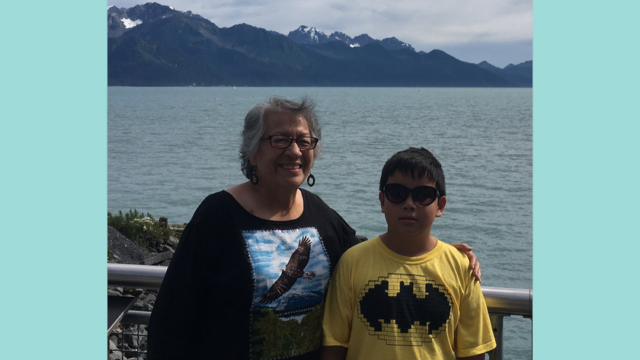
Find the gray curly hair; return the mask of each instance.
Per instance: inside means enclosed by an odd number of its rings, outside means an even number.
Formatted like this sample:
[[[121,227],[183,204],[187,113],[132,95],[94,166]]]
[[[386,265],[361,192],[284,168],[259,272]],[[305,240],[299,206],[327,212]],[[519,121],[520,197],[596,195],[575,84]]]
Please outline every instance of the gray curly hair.
[[[249,159],[257,152],[264,129],[264,118],[267,113],[283,112],[302,116],[307,122],[309,127],[310,135],[321,139],[321,128],[314,110],[316,103],[312,100],[305,96],[298,102],[275,96],[271,96],[268,101],[257,104],[249,111],[245,118],[242,134],[242,141],[239,153],[243,173],[247,179],[251,179],[254,168]],[[321,149],[321,142],[319,141],[314,151],[314,160],[320,155]]]

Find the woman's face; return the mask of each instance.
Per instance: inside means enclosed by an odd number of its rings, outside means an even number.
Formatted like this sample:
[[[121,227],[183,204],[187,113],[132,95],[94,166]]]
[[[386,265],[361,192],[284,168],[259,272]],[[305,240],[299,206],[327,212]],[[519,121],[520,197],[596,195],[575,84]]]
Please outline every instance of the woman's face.
[[[250,159],[252,165],[257,166],[256,173],[259,178],[259,184],[272,188],[283,188],[297,189],[306,179],[313,165],[314,149],[301,151],[295,141],[288,147],[284,149],[273,148],[268,140],[261,140],[258,150]],[[283,135],[295,138],[310,135],[308,123],[302,116],[279,112],[265,113],[263,137],[274,135]]]

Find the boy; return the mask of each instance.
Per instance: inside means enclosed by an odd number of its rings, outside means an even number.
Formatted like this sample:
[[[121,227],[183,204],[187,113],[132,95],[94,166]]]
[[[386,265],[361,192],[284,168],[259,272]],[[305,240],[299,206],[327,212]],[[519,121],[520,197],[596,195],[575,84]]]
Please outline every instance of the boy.
[[[423,148],[411,148],[394,154],[385,164],[381,174],[379,199],[388,227],[388,232],[353,247],[342,256],[330,284],[324,312],[323,359],[456,359],[461,358],[484,359],[485,353],[496,347],[488,313],[479,283],[472,275],[467,257],[453,247],[438,240],[430,234],[434,219],[441,216],[446,204],[444,175],[440,163],[429,151]]]

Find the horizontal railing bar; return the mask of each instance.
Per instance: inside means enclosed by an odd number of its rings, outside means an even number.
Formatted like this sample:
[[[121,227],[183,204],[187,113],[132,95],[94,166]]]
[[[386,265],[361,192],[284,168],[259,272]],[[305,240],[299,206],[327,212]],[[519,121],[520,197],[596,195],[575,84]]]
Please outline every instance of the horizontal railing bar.
[[[163,266],[143,265],[117,264],[107,264],[108,269],[108,286],[113,287],[145,288],[148,289],[159,289],[166,272],[167,267]]]
[[[492,314],[515,315],[520,315],[526,317],[532,317],[532,310],[533,294],[531,289],[521,289],[509,288],[493,287],[483,286],[482,290],[488,310]]]
[[[167,268],[163,266],[143,265],[117,264],[107,264],[108,270],[108,286],[113,287],[143,288],[150,289],[159,289]],[[512,315],[518,315],[526,317],[532,317],[532,302],[533,295],[531,289],[522,289],[491,287],[484,286],[482,289],[489,312],[493,314]]]
[[[121,323],[130,324],[137,324],[148,325],[151,313],[151,311],[130,310],[122,317]]]

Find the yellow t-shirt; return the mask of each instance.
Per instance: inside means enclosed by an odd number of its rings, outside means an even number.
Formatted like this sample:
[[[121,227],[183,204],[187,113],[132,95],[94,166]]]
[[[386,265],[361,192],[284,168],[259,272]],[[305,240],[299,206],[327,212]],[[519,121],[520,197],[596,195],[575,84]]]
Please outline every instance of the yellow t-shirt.
[[[451,246],[439,241],[433,251],[418,257],[405,257],[390,251],[377,236],[351,248],[342,256],[332,277],[324,311],[323,336],[323,345],[348,347],[347,359],[452,359],[471,356],[487,352],[496,347],[489,316],[479,282],[473,278],[467,257]]]

